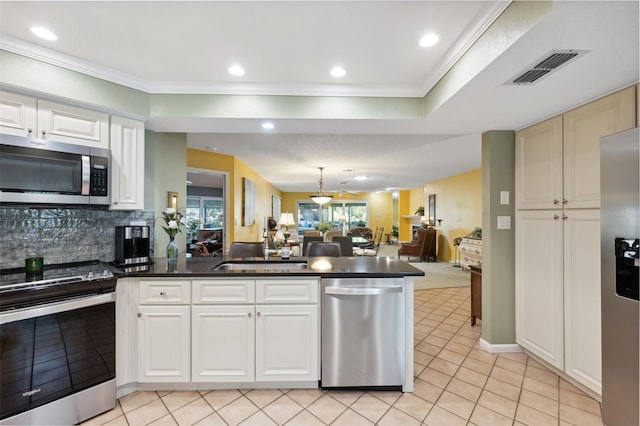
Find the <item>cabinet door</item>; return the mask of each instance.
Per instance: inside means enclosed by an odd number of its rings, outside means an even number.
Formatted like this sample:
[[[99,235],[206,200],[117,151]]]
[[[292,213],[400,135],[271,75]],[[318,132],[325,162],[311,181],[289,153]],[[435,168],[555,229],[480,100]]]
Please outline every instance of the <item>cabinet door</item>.
[[[564,313],[565,345],[565,372],[569,375],[601,395],[601,303],[600,264],[600,209],[586,209],[584,210],[565,210],[567,218],[564,222]]]
[[[600,208],[600,171],[599,146],[601,137],[629,129],[635,126],[635,88],[631,87],[590,103],[564,114],[564,196],[567,201],[566,208]]]
[[[255,336],[254,305],[233,306],[192,306],[192,382],[250,382],[254,381],[255,350],[254,343]]]
[[[319,379],[318,369],[319,351],[318,313],[317,305],[257,305],[256,310],[256,381],[278,381],[283,380],[296,381],[313,381]]]
[[[144,145],[145,141],[144,132],[144,124],[141,122],[114,116],[111,121],[111,151],[112,155],[111,174],[112,210],[138,210],[144,208]]]
[[[190,382],[190,306],[139,306],[139,382]]]
[[[36,99],[31,97],[21,95],[3,91],[0,91],[0,133],[21,136],[32,136],[37,137],[36,130],[36,123],[37,119],[36,108]]]
[[[517,210],[516,242],[516,251],[515,255],[516,267],[516,339],[519,344],[559,369],[563,369],[563,289],[562,284],[563,262],[562,227],[562,210]]]
[[[562,200],[562,181],[563,177],[562,162],[562,138],[563,118],[559,116],[523,130],[516,133],[516,163],[515,167],[516,197],[516,209],[550,209],[559,208]]]
[[[107,114],[43,100],[38,100],[37,137],[49,139],[56,141],[106,149],[109,149],[109,115]]]

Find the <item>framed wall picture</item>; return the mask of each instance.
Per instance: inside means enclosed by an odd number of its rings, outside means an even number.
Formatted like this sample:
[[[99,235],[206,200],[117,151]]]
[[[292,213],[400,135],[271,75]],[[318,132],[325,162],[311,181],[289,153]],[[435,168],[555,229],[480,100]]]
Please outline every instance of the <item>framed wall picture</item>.
[[[242,210],[242,226],[252,226],[255,222],[255,183],[248,178],[244,177],[243,180],[243,187]]]
[[[176,192],[168,192],[168,207],[171,208],[178,209],[178,195],[180,195]]]
[[[436,206],[436,195],[431,193],[428,197],[428,225],[433,226],[435,226],[436,222],[436,214],[435,210]]]

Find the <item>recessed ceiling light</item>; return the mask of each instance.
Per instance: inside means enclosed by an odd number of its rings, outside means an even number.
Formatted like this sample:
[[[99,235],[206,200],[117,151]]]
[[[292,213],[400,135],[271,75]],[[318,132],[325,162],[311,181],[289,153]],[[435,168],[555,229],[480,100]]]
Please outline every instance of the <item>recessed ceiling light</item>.
[[[32,27],[30,28],[32,32],[32,33],[41,38],[50,41],[54,41],[58,39],[58,37],[52,32],[48,29],[44,27]]]
[[[335,66],[330,72],[330,74],[334,77],[338,78],[342,77],[346,75],[346,73],[345,69],[339,66]]]
[[[233,75],[236,76],[241,76],[245,74],[245,70],[241,67],[237,65],[233,65],[228,68],[228,72]]]
[[[361,181],[366,180],[369,178],[366,176],[356,176],[354,179]]]
[[[436,34],[432,33],[428,33],[423,36],[419,41],[420,46],[425,47],[429,47],[433,46],[438,43],[439,39],[439,38]]]
[[[262,128],[266,130],[269,130],[274,129],[275,126],[274,125],[272,122],[267,121],[262,123]]]

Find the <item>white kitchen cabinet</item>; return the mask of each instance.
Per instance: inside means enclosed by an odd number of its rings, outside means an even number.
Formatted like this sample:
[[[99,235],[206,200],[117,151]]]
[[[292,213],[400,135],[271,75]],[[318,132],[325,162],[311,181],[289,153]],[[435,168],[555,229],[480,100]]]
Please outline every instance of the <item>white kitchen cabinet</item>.
[[[140,210],[144,208],[144,199],[145,141],[144,122],[113,116],[111,120],[111,210]]]
[[[255,337],[255,305],[226,305],[222,306],[194,305],[192,309],[192,382],[254,382],[255,373],[255,351],[254,347]]]
[[[635,127],[635,87],[630,87],[520,131],[516,132],[516,209],[593,208],[599,208],[599,138],[605,136]]]
[[[46,100],[38,99],[37,106],[37,132],[36,137],[62,142],[100,148],[109,149],[109,114],[53,102]]]
[[[319,355],[318,310],[317,305],[256,305],[256,381],[287,381],[294,380],[313,381],[319,378],[318,366],[319,362]]]
[[[563,210],[517,210],[516,245],[516,337],[518,344],[599,394],[601,393],[601,325],[600,302],[600,209],[567,209]]]
[[[562,243],[563,231],[562,210],[522,210],[515,213],[517,221],[515,243],[516,285],[515,290],[516,312],[516,339],[519,344],[558,369],[562,369],[564,353],[563,342],[563,247]]]
[[[4,91],[0,91],[0,133],[21,136],[36,136],[37,114],[37,102],[36,98],[31,97]]]
[[[564,313],[565,373],[584,384],[600,395],[602,391],[601,358],[601,284],[600,209],[585,209],[583,210],[565,210],[563,250],[564,254],[563,286],[564,290]]]
[[[140,280],[139,284],[138,331],[138,381],[142,383],[147,382],[189,382],[191,373],[191,284],[190,280],[174,280],[159,279],[155,280]]]
[[[281,278],[264,280],[193,280],[192,332],[192,382],[317,381],[319,377],[319,353],[318,280]]]
[[[516,133],[516,209],[551,209],[559,207],[562,199],[562,125],[563,121],[562,116],[558,116]]]

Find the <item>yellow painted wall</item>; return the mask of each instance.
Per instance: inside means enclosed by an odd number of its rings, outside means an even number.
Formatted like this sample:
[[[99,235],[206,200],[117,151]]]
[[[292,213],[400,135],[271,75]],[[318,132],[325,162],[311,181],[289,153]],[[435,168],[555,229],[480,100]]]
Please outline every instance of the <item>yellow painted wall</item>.
[[[452,261],[455,255],[452,243],[456,237],[462,237],[468,234],[476,227],[482,227],[482,179],[481,168],[472,171],[425,184],[423,196],[426,201],[429,194],[436,194],[436,219],[442,219],[440,226],[436,221],[437,239],[437,258],[442,261]],[[425,202],[425,212],[428,212],[428,203]]]
[[[227,172],[229,176],[229,182],[230,194],[225,194],[231,219],[225,243],[233,241],[261,241],[264,216],[271,216],[271,200],[273,195],[281,196],[280,191],[260,176],[243,162],[232,156],[192,149],[188,149],[187,156],[187,167]],[[247,226],[242,226],[242,204],[243,182],[244,177],[251,179],[255,185],[255,224]]]
[[[334,196],[333,202],[338,203],[342,201],[366,201],[369,208],[369,225],[373,231],[377,227],[384,227],[384,233],[391,233],[393,222],[393,205],[392,194],[388,192],[382,192],[380,193],[361,193],[357,195],[347,194],[340,196]],[[313,191],[306,192],[282,192],[282,212],[293,212],[295,221],[297,219],[296,201],[310,201],[310,195]]]

